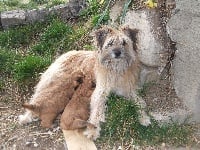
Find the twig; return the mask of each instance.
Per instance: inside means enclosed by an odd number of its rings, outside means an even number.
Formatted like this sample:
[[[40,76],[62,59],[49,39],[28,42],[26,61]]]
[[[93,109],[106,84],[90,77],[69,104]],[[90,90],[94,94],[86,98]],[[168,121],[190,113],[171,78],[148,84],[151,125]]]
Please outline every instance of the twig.
[[[129,6],[132,1],[133,0],[127,0],[127,1],[124,6],[123,10],[122,15],[120,18],[120,24],[122,24],[124,20],[127,10]]]

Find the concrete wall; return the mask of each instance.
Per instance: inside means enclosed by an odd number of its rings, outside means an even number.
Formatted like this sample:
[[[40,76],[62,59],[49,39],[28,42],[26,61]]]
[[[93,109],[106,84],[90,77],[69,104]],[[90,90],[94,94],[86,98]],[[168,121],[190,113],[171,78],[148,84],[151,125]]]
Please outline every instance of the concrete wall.
[[[177,42],[177,50],[175,59],[173,63],[174,81],[174,86],[177,94],[184,102],[186,106],[190,109],[193,114],[192,121],[200,122],[200,0],[176,0],[176,8],[173,15],[168,23],[169,32],[172,39]]]

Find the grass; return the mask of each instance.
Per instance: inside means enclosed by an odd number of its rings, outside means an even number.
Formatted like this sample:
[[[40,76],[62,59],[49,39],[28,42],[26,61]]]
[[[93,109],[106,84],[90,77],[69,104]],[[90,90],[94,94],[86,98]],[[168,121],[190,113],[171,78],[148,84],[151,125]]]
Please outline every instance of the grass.
[[[73,26],[69,24],[64,23],[63,21],[56,17],[51,17],[44,23],[38,23],[27,25],[21,26],[7,30],[0,31],[0,56],[1,74],[7,75],[10,74],[13,81],[17,81],[20,84],[25,84],[23,83],[29,84],[28,82],[32,83],[32,82],[37,80],[40,72],[41,74],[50,64],[55,58],[58,52],[61,53],[76,49],[81,49],[85,47],[85,49],[91,49],[92,47],[88,41],[88,33],[91,28],[86,26],[86,28],[82,22],[78,24]]]
[[[23,83],[28,81],[29,82],[30,82],[35,79],[39,76],[39,73],[43,72],[46,68],[46,67],[50,65],[52,59],[43,57],[35,56],[31,56],[31,55],[23,58],[22,60],[15,64],[13,68],[14,68],[13,76],[15,81]]]
[[[4,49],[0,49],[0,72],[1,76],[10,76],[12,73],[13,68],[13,64],[19,60],[20,60],[21,56],[20,58],[20,55],[18,55],[13,51],[6,50]]]
[[[120,18],[120,23],[121,25],[124,21],[125,16],[129,6],[131,4],[132,0],[127,0],[124,6],[122,14]]]
[[[10,30],[4,30],[0,32],[0,47],[3,47],[9,49],[14,49],[26,46],[30,44],[34,40],[38,37],[41,32],[44,32],[44,29],[47,25],[47,23],[35,23],[34,25],[32,24],[9,29]]]
[[[72,30],[73,30],[71,26],[67,25],[63,22],[57,19],[53,19],[50,24],[41,35],[39,38],[39,42],[37,43],[31,48],[30,52],[35,53],[33,54],[44,55],[50,54],[51,55],[55,55],[56,50],[59,49],[60,44],[63,39],[72,34]]]
[[[28,1],[27,3],[23,3],[23,1],[19,0],[3,0],[1,1],[0,2],[0,11],[7,11],[17,9],[26,9],[24,10],[31,9],[36,9],[40,7],[41,6],[47,7],[51,7],[57,5],[65,3],[65,1],[63,0],[26,0]]]
[[[152,119],[151,120],[152,124],[147,127],[143,126],[139,123],[139,119],[138,111],[140,108],[133,102],[122,97],[111,94],[108,98],[108,103],[107,101],[108,108],[106,114],[106,123],[102,124],[101,138],[97,141],[100,143],[106,143],[111,146],[117,143],[124,143],[126,146],[132,142],[133,145],[160,145],[163,143],[171,144],[177,146],[182,146],[187,144],[192,141],[190,141],[190,137],[193,131],[189,126],[185,125],[180,125],[176,123],[159,125],[159,123]]]

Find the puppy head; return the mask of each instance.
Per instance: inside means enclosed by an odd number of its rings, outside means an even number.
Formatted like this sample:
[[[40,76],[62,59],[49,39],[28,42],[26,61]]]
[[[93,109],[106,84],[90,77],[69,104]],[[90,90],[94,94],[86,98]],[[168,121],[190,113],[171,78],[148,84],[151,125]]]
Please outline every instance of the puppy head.
[[[107,69],[118,72],[124,71],[135,62],[136,62],[137,56],[136,58],[137,42],[137,35],[138,31],[133,29],[131,29],[128,27],[124,27],[119,30],[115,30],[111,28],[107,27],[103,27],[95,32],[96,45],[98,49],[98,57],[100,64],[107,68]]]

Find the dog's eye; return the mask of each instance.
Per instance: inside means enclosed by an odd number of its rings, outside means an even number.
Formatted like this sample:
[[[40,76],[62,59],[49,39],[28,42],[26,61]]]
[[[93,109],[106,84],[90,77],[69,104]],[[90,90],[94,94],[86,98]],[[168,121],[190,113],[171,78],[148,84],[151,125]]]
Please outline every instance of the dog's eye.
[[[112,40],[106,45],[111,46],[113,45],[113,40]]]
[[[126,45],[126,41],[124,39],[122,42],[123,47],[124,46]]]

